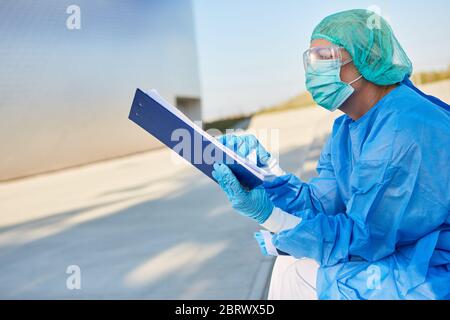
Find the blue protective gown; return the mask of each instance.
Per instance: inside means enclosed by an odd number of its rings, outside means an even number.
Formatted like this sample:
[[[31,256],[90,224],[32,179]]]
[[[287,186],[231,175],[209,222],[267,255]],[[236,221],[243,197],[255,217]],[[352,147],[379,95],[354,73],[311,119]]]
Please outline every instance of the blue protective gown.
[[[287,212],[302,217],[302,222],[293,229],[274,235],[273,242],[278,249],[298,258],[314,258],[320,265],[317,281],[318,299],[445,299],[450,297],[450,116],[443,102],[441,106],[413,89],[409,84],[400,84],[359,120],[355,121],[345,115],[335,121],[331,136],[323,150],[317,167],[318,177],[306,183],[292,175],[287,175],[265,183],[265,187],[275,205]]]

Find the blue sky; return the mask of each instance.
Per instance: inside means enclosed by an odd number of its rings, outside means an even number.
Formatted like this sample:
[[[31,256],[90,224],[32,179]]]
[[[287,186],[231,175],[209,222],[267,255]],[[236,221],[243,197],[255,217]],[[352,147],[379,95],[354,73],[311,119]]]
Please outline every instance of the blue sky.
[[[248,112],[286,100],[304,90],[304,72],[300,58],[303,51],[307,48],[312,30],[325,16],[343,10],[357,8],[367,8],[374,5],[381,10],[381,14],[390,22],[400,42],[414,63],[415,70],[426,70],[443,68],[450,64],[450,43],[449,39],[450,21],[450,2],[446,0],[414,1],[399,0],[395,1],[320,1],[320,5],[313,1],[293,0],[270,1],[266,0],[194,0],[194,10],[204,106],[204,117],[209,118],[216,118],[244,112]]]

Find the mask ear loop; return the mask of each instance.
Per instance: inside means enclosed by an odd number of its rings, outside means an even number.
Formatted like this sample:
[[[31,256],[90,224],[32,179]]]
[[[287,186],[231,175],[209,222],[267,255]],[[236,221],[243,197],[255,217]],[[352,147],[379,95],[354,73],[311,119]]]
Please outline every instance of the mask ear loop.
[[[354,60],[351,58],[347,59],[349,60],[344,61],[341,65],[341,67],[346,65],[352,62]]]
[[[347,84],[351,85],[356,82],[363,78],[363,77],[361,74],[359,77]]]
[[[361,80],[363,76],[361,74],[359,77],[347,84],[351,85],[360,80],[360,78]],[[352,62],[353,60],[354,59],[350,58],[349,59],[343,62],[341,66],[344,66]]]

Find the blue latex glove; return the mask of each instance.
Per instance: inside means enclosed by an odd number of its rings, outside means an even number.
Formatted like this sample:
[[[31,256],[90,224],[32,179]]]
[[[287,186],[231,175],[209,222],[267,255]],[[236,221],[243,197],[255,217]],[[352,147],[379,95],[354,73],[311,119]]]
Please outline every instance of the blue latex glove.
[[[268,197],[265,191],[262,187],[258,187],[250,191],[244,189],[227,165],[215,163],[212,175],[217,181],[219,185],[225,192],[234,209],[243,215],[254,219],[261,224],[265,222],[272,213],[274,206]]]
[[[262,146],[254,135],[243,135],[239,136],[233,135],[225,135],[218,137],[219,141],[242,157],[247,158],[253,150],[256,150],[257,162],[257,167],[262,167],[266,166],[268,162],[272,155]]]
[[[265,256],[270,256],[270,255],[267,250],[264,237],[261,232],[257,232],[253,234],[259,246],[261,253]]]

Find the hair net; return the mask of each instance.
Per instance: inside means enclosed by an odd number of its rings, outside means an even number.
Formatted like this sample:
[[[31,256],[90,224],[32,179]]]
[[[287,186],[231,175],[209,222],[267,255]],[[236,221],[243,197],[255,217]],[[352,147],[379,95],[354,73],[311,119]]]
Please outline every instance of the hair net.
[[[409,77],[412,72],[412,66],[411,62],[399,43],[388,23],[379,15],[374,12],[362,9],[355,9],[334,14],[325,18],[315,29],[312,36],[312,40],[317,39],[324,39],[343,47],[347,50],[352,57],[355,65],[365,79],[378,85],[390,85],[401,82],[405,77]]]

